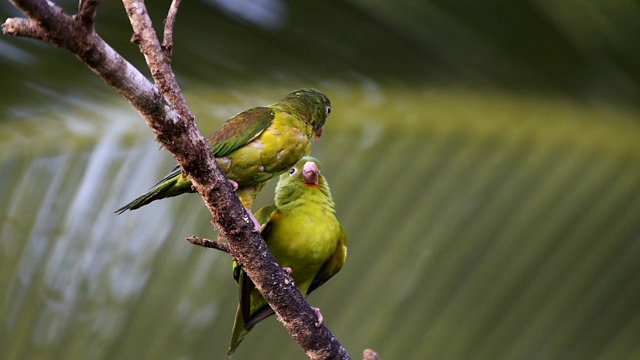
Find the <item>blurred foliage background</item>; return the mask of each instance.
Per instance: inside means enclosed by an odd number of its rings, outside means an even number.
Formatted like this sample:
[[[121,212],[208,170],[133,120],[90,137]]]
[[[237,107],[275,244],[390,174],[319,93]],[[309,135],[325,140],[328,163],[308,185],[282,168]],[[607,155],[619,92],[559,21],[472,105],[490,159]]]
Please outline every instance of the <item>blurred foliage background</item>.
[[[325,322],[355,359],[368,346],[388,359],[640,359],[640,81],[640,6],[636,0],[528,1],[364,1],[204,0],[182,3],[175,33],[174,67],[202,132],[206,134],[243,109],[276,101],[294,88],[313,86],[330,95],[334,110],[312,154],[321,160],[349,239],[349,258],[344,270],[309,298],[324,311]],[[182,239],[192,234],[214,238],[207,211],[196,194],[170,199],[118,217],[112,211],[143,192],[174,166],[174,160],[154,142],[152,132],[125,101],[67,52],[37,41],[3,36],[0,40],[0,261],[0,358],[5,359],[224,359],[237,300],[228,255],[190,245]],[[274,318],[256,326],[233,359],[289,359],[306,357]],[[98,7],[97,28],[102,37],[146,74],[144,60],[130,40],[131,28],[120,2],[105,2]],[[154,1],[147,5],[159,28],[170,1]],[[8,1],[0,4],[1,18],[21,15]],[[261,193],[256,208],[272,201],[274,182]],[[77,1],[62,1],[65,11],[74,12]]]

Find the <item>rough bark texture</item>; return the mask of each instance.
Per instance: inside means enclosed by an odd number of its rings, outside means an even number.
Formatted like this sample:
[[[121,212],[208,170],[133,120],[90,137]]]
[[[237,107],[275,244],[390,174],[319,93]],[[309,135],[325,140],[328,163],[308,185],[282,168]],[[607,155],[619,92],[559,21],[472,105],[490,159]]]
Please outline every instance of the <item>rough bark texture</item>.
[[[145,57],[157,87],[151,83],[135,68],[123,58],[96,34],[93,26],[99,0],[81,0],[77,16],[66,15],[57,5],[45,0],[10,0],[14,5],[25,13],[28,18],[9,18],[2,26],[3,34],[36,38],[69,50],[88,67],[130,102],[156,134],[157,141],[171,152],[202,197],[212,215],[214,224],[228,242],[230,251],[239,262],[273,308],[278,318],[311,359],[349,359],[348,354],[326,327],[316,324],[317,317],[294,285],[291,277],[280,268],[260,236],[252,231],[253,225],[246,212],[219,168],[204,138],[196,127],[194,119],[186,104],[171,68],[172,30],[179,0],[172,3],[164,33],[164,43],[160,44],[142,0],[122,0],[131,21],[134,33],[132,39],[140,48]]]

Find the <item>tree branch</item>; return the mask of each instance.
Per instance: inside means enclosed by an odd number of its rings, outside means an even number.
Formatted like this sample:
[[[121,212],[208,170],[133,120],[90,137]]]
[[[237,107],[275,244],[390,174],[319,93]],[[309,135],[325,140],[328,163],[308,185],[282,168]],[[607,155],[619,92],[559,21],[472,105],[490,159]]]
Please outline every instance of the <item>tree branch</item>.
[[[38,39],[49,42],[58,47],[62,47],[70,51],[94,72],[130,102],[143,116],[150,126],[166,117],[176,123],[180,121],[178,115],[159,92],[157,88],[146,79],[139,71],[123,58],[91,29],[89,30],[78,21],[63,13],[61,9],[54,4],[43,0],[12,0],[13,4],[27,15],[29,19],[10,18],[2,26],[4,34],[16,36],[24,36]]]
[[[174,107],[188,126],[197,130],[193,116],[190,112],[183,96],[172,69],[170,57],[167,57],[159,41],[144,3],[142,0],[122,0],[128,15],[134,31],[133,40],[140,48],[151,71],[152,77],[162,93]]]
[[[231,253],[228,243],[216,240],[212,240],[195,236],[191,236],[187,238],[186,237],[186,241],[194,245],[200,246],[213,249],[219,250],[227,253]]]
[[[174,46],[173,39],[173,31],[176,19],[179,6],[180,6],[181,0],[173,0],[164,23],[164,28],[162,48],[166,56],[171,63],[173,47]]]
[[[97,7],[101,0],[79,0],[78,13],[76,17],[85,27],[91,31],[95,30],[94,29],[94,25],[95,19],[97,12]]]
[[[33,21],[29,19],[17,18],[8,18],[2,26],[3,33],[6,35],[27,37],[28,38],[32,38],[44,41],[48,41],[45,36],[38,24]]]
[[[200,133],[181,93],[170,65],[170,57],[162,50],[143,2],[139,0],[123,0],[134,31],[132,40],[140,46],[158,89],[96,34],[93,25],[99,0],[83,0],[79,6],[79,14],[73,17],[66,15],[57,5],[45,0],[11,0],[14,5],[25,13],[30,19],[8,19],[3,25],[3,33],[10,35],[37,38],[69,50],[93,71],[129,101],[155,132],[158,142],[172,153],[203,199],[212,215],[214,223],[228,242],[231,252],[244,269],[273,308],[278,318],[311,359],[349,359],[347,353],[325,326],[315,326],[316,315],[294,285],[292,278],[282,270],[259,235],[252,232],[253,224],[219,167],[204,138]],[[165,45],[171,44],[172,35],[167,36],[166,31],[172,32],[175,16],[179,2],[175,0],[165,27]]]

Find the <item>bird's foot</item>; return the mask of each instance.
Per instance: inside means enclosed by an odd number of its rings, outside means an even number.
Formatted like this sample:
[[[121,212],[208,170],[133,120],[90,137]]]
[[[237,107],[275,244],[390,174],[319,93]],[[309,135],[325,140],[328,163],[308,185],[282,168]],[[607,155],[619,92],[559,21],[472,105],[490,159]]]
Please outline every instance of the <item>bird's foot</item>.
[[[316,324],[317,327],[320,327],[323,323],[323,317],[321,313],[319,308],[317,307],[313,307],[313,306],[311,307],[314,312],[315,313],[318,320],[318,321]]]
[[[289,275],[293,274],[292,273],[292,269],[289,267],[283,267],[283,269],[282,267],[283,271]]]
[[[232,180],[228,179],[228,180],[232,187],[232,190],[235,191],[238,189],[238,185],[237,182],[236,182]]]
[[[256,233],[260,233],[261,227],[260,223],[258,221],[255,216],[252,212],[251,209],[246,209],[247,212],[249,216],[249,220],[252,221],[254,228],[253,226],[252,232]]]

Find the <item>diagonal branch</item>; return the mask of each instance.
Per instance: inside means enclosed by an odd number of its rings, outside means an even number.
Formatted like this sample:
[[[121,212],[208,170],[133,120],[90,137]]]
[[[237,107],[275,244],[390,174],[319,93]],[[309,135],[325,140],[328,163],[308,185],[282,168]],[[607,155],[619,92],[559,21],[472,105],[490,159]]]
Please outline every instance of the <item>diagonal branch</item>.
[[[34,38],[49,42],[55,46],[67,49],[125,98],[142,114],[145,119],[157,119],[164,115],[176,122],[179,120],[177,114],[169,105],[155,86],[148,81],[143,75],[97,35],[92,28],[89,32],[80,22],[67,15],[56,5],[50,2],[42,0],[11,0],[13,4],[27,15],[30,19],[11,18],[6,20],[2,27],[4,34],[15,36],[22,36]],[[148,120],[151,127],[153,122]]]

